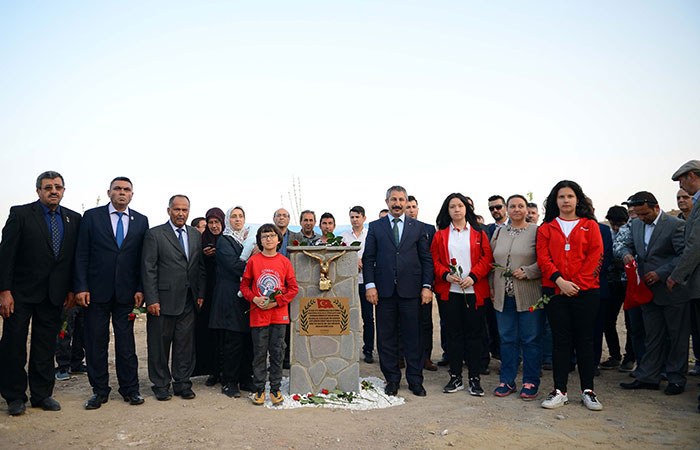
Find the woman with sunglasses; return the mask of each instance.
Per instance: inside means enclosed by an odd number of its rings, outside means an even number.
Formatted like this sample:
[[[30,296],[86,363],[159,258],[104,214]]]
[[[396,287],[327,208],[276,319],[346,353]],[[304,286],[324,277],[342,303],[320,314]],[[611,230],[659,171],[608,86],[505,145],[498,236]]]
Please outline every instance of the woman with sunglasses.
[[[555,185],[546,200],[544,223],[539,227],[537,235],[537,262],[542,274],[543,293],[551,297],[545,308],[552,332],[553,344],[553,367],[554,389],[542,403],[542,407],[551,409],[560,407],[568,403],[567,385],[572,349],[576,351],[582,394],[581,401],[590,410],[603,410],[594,391],[594,354],[593,337],[596,317],[599,304],[599,273],[603,257],[603,244],[601,235],[591,207],[579,184],[565,179]]]

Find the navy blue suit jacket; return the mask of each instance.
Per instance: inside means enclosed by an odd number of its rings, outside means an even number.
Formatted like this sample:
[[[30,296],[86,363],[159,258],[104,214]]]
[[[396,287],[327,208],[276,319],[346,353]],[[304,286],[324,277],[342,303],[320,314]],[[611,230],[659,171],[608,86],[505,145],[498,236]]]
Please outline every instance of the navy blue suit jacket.
[[[117,246],[107,206],[102,206],[85,211],[77,243],[75,262],[74,288],[75,292],[90,292],[90,302],[107,303],[114,297],[118,303],[133,303],[135,292],[143,292],[141,281],[141,253],[144,236],[149,227],[148,218],[130,208],[129,227],[121,248]]]
[[[392,297],[395,289],[398,296],[404,298],[418,298],[424,285],[431,286],[433,279],[433,264],[431,255],[429,250],[428,237],[424,224],[406,216],[404,227],[400,242],[397,248],[389,220],[385,217],[374,221],[369,224],[369,230],[366,238],[363,259],[363,275],[365,285],[369,283],[375,283],[380,298]]]

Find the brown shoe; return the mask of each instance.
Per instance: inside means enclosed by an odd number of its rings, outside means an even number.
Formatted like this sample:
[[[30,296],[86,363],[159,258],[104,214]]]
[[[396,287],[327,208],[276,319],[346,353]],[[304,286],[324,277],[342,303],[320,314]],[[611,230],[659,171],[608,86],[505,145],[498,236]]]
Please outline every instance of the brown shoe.
[[[439,369],[438,368],[428,357],[425,361],[424,365],[424,369],[427,370],[432,371],[436,371]]]

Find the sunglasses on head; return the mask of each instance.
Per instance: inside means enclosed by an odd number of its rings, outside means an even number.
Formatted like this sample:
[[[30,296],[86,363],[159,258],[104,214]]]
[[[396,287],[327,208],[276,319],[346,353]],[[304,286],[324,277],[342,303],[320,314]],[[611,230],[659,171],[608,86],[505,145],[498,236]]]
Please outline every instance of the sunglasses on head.
[[[650,206],[654,206],[658,204],[656,203],[645,200],[642,200],[638,201],[631,201],[627,202],[627,205],[630,206],[634,207],[641,206],[645,204],[647,204]]]
[[[489,206],[489,211],[500,210],[502,209],[504,205],[500,204],[499,205]]]

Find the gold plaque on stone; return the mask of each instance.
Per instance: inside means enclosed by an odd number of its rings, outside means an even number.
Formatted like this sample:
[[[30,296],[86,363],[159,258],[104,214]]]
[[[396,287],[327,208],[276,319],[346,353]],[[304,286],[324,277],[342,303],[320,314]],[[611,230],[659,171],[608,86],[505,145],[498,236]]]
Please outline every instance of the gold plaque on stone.
[[[344,335],[349,334],[349,297],[326,297],[322,298],[314,297],[304,297],[299,299],[299,323],[300,335]]]

